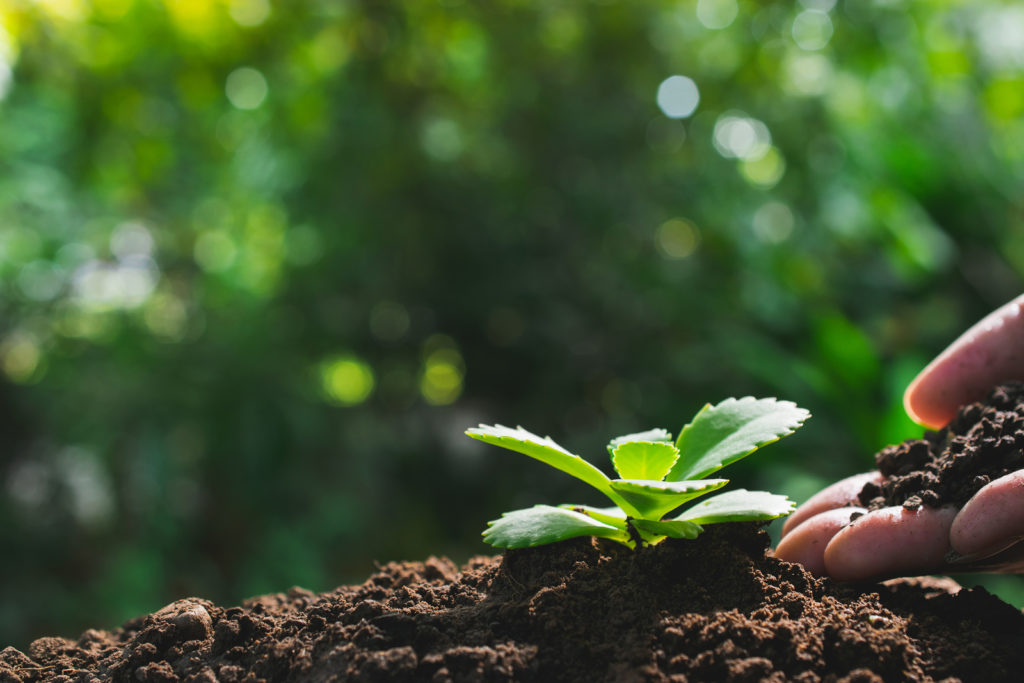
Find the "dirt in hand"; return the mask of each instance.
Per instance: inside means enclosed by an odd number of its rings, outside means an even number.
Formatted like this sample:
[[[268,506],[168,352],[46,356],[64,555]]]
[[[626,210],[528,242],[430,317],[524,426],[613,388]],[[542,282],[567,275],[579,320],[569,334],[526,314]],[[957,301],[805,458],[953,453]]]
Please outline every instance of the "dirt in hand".
[[[110,632],[89,630],[77,641],[48,637],[33,642],[25,654],[11,647],[0,652],[0,680],[7,681],[381,681],[881,681],[958,679],[981,681],[1013,681],[1024,664],[1024,615],[981,589],[961,590],[950,580],[923,579],[853,587],[814,578],[797,565],[767,557],[768,536],[747,524],[712,526],[696,541],[669,541],[636,554],[613,544],[584,539],[471,560],[461,571],[445,559],[387,565],[361,585],[318,595],[302,590],[252,599],[240,607],[222,608],[200,599],[181,600]]]
[[[875,457],[878,469],[886,478],[881,484],[867,483],[859,494],[861,504],[870,509],[899,505],[912,509],[925,505],[935,507],[948,504],[960,507],[980,489],[994,479],[1024,468],[1024,383],[1010,382],[993,388],[984,401],[965,405],[947,426],[936,432],[926,432],[922,439],[910,440],[883,449]]]

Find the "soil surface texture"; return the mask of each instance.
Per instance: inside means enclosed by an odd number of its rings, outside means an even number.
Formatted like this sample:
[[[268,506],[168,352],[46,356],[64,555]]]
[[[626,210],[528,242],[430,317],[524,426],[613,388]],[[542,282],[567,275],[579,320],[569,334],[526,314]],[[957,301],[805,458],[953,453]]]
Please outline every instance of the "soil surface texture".
[[[948,504],[960,507],[980,489],[994,479],[1024,467],[1024,383],[1010,382],[994,387],[984,401],[963,405],[953,420],[942,430],[925,432],[924,437],[884,448],[875,457],[877,468],[886,478],[881,484],[868,483],[859,494],[861,504],[870,509],[899,505],[913,509],[925,505],[935,507]]]
[[[538,681],[542,682],[653,681],[1018,681],[1024,662],[1024,615],[982,589],[962,589],[949,579],[920,579],[851,586],[812,577],[799,566],[767,557],[768,535],[749,524],[712,526],[696,541],[672,541],[635,553],[615,544],[583,539],[472,560],[460,570],[446,559],[384,565],[363,584],[318,595],[299,589],[249,600],[240,607],[222,608],[200,599],[181,600],[111,631],[87,630],[77,641],[47,637],[34,641],[25,654],[11,647],[0,652],[0,681],[192,681]]]

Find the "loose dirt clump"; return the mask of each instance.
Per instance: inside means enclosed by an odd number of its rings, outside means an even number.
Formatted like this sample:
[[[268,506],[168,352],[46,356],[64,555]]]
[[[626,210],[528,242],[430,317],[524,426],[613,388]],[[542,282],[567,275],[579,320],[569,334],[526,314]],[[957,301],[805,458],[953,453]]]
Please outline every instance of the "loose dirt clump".
[[[1024,615],[981,589],[960,589],[950,580],[924,579],[851,587],[812,577],[798,565],[767,557],[768,536],[750,525],[728,524],[710,528],[696,541],[670,541],[638,553],[587,538],[472,560],[460,570],[446,559],[387,564],[361,585],[317,595],[300,589],[250,600],[240,607],[222,608],[198,599],[181,600],[110,632],[89,630],[78,639],[44,638],[31,643],[26,654],[9,647],[0,654],[0,680],[7,681],[385,681],[881,681],[928,680],[1015,681],[1024,664]]]
[[[936,432],[926,432],[923,437],[885,448],[875,456],[877,467],[886,478],[881,484],[867,483],[859,494],[860,503],[870,509],[899,505],[912,509],[925,505],[935,507],[948,504],[960,507],[980,489],[994,479],[1024,467],[1024,383],[1009,382],[993,388],[984,401],[963,405],[949,425]]]

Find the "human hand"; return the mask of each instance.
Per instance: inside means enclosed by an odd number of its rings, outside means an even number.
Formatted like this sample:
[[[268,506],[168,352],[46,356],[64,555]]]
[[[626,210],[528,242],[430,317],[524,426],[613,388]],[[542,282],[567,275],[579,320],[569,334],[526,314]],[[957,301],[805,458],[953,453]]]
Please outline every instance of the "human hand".
[[[829,486],[804,503],[787,520],[775,556],[804,564],[810,572],[843,580],[862,580],[921,573],[967,571],[1024,572],[1024,469],[998,478],[983,487],[959,510],[953,507],[905,509],[893,506],[869,512],[856,501],[863,484],[883,479],[878,472],[856,475]],[[904,403],[909,416],[929,428],[939,428],[951,420],[960,405],[980,400],[992,386],[1009,379],[1024,379],[1024,294],[975,324],[917,376],[905,393]]]

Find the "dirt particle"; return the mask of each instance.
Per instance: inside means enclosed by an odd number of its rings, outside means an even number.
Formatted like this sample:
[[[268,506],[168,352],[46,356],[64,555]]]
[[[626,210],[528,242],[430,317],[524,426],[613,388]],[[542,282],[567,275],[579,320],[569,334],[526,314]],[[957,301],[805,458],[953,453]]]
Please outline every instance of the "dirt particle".
[[[923,504],[922,499],[920,495],[915,495],[906,499],[902,504],[902,508],[909,510],[916,510],[920,508]]]
[[[76,642],[58,638],[39,639],[26,655],[10,648],[0,652],[0,681],[189,681],[193,683],[321,680],[370,681],[684,681],[754,681],[1009,680],[1008,673],[1024,667],[1024,615],[981,589],[961,590],[950,580],[916,579],[861,586],[842,585],[808,575],[802,567],[766,556],[767,535],[751,524],[712,525],[695,541],[667,541],[640,554],[588,538],[471,560],[460,569],[447,561],[386,564],[365,583],[318,595],[299,591],[263,596],[227,610],[197,599],[183,600],[110,631],[88,631]]]
[[[1024,467],[1024,382],[1008,382],[994,388],[983,401],[961,407],[952,421],[940,431],[926,433],[923,439],[914,439],[882,449],[875,457],[877,468],[887,478],[880,484],[870,482],[860,490],[859,503],[872,510],[890,506],[902,506],[909,509],[947,505],[961,506],[981,488],[994,479]]]

